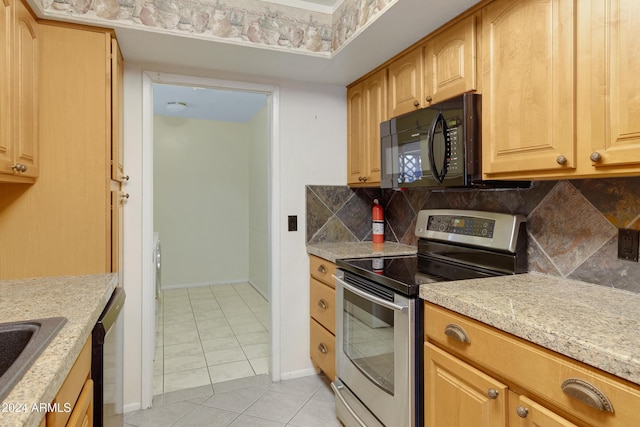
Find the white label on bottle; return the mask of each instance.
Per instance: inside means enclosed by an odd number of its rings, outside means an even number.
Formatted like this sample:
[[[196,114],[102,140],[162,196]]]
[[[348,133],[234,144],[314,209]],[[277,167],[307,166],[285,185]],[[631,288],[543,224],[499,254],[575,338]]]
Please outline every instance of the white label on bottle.
[[[373,221],[372,232],[374,234],[384,234],[384,222],[382,221]]]

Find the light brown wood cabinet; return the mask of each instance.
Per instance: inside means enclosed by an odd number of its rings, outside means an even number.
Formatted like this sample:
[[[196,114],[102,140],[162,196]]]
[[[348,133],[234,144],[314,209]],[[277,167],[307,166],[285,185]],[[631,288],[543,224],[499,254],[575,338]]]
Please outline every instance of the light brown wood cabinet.
[[[112,143],[120,140],[111,127],[121,118],[121,101],[113,101],[122,91],[121,56],[112,30],[55,22],[39,21],[39,57],[40,70],[38,90],[41,174],[33,186],[4,186],[0,192],[0,257],[3,261],[0,279],[9,279],[42,276],[77,275],[110,272],[120,269],[122,229],[121,203],[125,200],[121,191],[121,183],[112,179]]]
[[[318,257],[310,255],[310,342],[310,357],[315,367],[324,372],[332,382],[335,378],[335,362],[336,358],[335,343],[335,283],[332,277],[337,269],[335,264]]]
[[[37,101],[39,69],[39,26],[28,7],[19,0],[7,0],[0,5],[0,14],[2,18],[0,29],[3,37],[0,55],[2,59],[2,72],[0,76],[0,154],[0,182],[12,182],[33,183],[39,174],[39,152],[38,107]]]
[[[634,41],[637,37],[636,26],[640,24],[640,5],[633,1],[594,0],[582,2],[567,2],[559,0],[496,0],[482,9],[483,42],[482,77],[483,97],[483,172],[486,179],[514,178],[523,179],[567,178],[635,175],[640,167],[640,107],[632,94],[640,90],[640,84],[635,77],[640,71],[640,48]]]
[[[388,66],[389,90],[388,88],[389,117],[395,117],[425,106],[423,100],[424,89],[423,82],[423,46],[417,46],[395,59]]]
[[[640,91],[640,46],[637,41],[640,24],[640,2],[632,0],[592,0],[578,2],[579,12],[587,18],[581,24],[579,37],[578,64],[578,86],[579,94],[584,94],[578,106],[578,131],[579,141],[591,141],[578,154],[585,168],[595,175],[605,175],[611,173],[637,174],[640,169],[640,102],[637,95]]]
[[[348,166],[347,177],[347,183],[351,186],[379,186],[381,178],[380,171],[380,123],[388,119],[387,110],[387,69],[382,69],[354,86],[349,87],[347,91],[347,162]]]
[[[577,140],[575,124],[576,94],[574,77],[575,65],[576,16],[575,3],[558,0],[497,0],[482,9],[483,43],[482,78],[483,94],[482,98],[483,122],[482,142],[483,146],[483,173],[487,178],[497,173],[506,173],[518,171],[527,172],[548,169],[572,169],[576,167],[575,148]],[[567,161],[561,166],[557,161],[562,156]]]
[[[477,90],[476,64],[477,18],[475,14],[471,14],[460,21],[448,27],[427,40],[424,46],[424,99],[421,105],[425,107],[459,95],[468,92]]]
[[[461,427],[490,426],[593,426],[620,427],[640,424],[640,413],[636,410],[640,403],[640,387],[609,374],[438,306],[425,302],[425,425],[429,427],[445,425],[457,425]],[[574,387],[573,391],[563,392],[568,387]],[[582,394],[582,399],[574,397]]]
[[[89,337],[52,403],[60,409],[54,412],[48,412],[45,418],[47,427],[89,427],[93,425],[93,410],[94,406],[93,393],[93,381],[90,376],[91,362],[91,337]]]

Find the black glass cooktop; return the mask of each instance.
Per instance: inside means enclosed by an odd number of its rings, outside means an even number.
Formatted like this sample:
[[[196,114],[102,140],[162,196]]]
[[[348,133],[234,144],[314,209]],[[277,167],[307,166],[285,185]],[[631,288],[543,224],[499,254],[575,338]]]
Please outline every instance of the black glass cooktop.
[[[431,283],[491,276],[497,275],[471,269],[466,266],[441,261],[422,256],[415,255],[413,256],[368,258],[346,259],[338,259],[336,263],[338,268],[358,275],[407,296],[418,296],[420,285]]]

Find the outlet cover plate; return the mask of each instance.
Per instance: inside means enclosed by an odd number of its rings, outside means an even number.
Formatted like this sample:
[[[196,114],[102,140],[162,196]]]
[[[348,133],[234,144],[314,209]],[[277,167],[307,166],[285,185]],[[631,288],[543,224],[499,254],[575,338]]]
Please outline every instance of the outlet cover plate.
[[[624,260],[638,262],[639,258],[639,241],[640,231],[628,229],[619,229],[618,242],[618,258]]]

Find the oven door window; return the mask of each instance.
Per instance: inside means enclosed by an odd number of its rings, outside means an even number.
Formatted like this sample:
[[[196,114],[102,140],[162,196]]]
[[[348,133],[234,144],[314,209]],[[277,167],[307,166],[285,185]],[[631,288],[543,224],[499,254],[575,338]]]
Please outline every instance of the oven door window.
[[[394,311],[369,301],[344,289],[343,334],[343,350],[352,363],[371,381],[390,395],[394,395]]]

